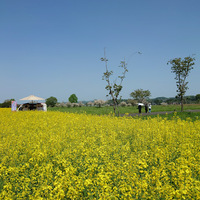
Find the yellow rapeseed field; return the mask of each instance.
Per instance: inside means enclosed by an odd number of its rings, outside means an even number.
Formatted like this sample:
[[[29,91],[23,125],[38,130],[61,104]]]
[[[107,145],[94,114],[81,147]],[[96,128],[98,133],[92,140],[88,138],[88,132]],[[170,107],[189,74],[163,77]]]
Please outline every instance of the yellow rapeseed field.
[[[172,120],[163,119],[159,117],[145,120],[139,118],[104,116],[55,112],[41,112],[37,111],[23,112],[13,112],[9,109],[0,109],[0,199],[28,199],[32,200],[43,199],[103,199],[107,200],[112,199],[187,199],[200,199],[200,121],[197,120],[193,122],[189,119],[185,121],[176,117]]]

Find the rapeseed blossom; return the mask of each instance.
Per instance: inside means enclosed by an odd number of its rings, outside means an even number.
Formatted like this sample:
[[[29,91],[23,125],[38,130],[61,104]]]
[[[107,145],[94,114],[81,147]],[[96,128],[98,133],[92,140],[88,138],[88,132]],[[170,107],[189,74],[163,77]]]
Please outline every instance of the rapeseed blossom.
[[[173,120],[162,119],[160,117],[143,120],[139,118],[106,116],[100,116],[81,114],[54,112],[41,112],[37,111],[23,112],[11,112],[10,109],[0,109],[0,199],[107,199],[200,199],[200,121],[182,120],[175,116]]]

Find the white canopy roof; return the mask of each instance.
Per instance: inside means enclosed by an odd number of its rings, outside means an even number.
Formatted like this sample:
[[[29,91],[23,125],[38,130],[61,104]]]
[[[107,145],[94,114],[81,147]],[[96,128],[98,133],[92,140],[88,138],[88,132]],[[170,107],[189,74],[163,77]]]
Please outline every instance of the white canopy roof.
[[[32,95],[29,96],[21,99],[19,100],[28,100],[33,101],[42,100],[46,100],[44,99],[43,98]]]

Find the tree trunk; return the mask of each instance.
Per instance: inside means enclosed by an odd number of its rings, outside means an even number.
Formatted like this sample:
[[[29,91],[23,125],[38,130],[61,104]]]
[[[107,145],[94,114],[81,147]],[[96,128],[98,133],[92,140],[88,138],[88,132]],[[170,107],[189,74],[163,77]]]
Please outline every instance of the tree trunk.
[[[119,116],[119,114],[118,105],[114,103],[113,107],[115,115],[118,116]]]
[[[114,104],[113,107],[115,115],[116,115],[116,108]]]
[[[119,117],[119,114],[118,105],[116,105],[116,114],[115,115]]]
[[[183,112],[183,96],[181,96],[181,112]]]

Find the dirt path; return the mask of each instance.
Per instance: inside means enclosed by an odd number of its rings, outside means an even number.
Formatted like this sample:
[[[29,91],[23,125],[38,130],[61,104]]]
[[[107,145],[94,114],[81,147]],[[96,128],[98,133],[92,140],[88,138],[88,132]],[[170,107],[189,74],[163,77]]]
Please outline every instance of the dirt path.
[[[128,115],[130,116],[141,116],[156,115],[160,115],[169,114],[175,112],[175,111],[161,111],[163,112],[158,112],[144,113],[132,113]],[[184,110],[184,112],[200,112],[200,110]],[[124,116],[126,114],[121,114],[121,116]],[[176,111],[178,112],[179,112],[181,111]]]

